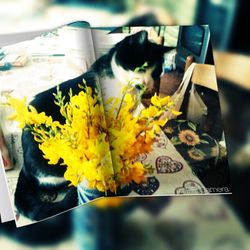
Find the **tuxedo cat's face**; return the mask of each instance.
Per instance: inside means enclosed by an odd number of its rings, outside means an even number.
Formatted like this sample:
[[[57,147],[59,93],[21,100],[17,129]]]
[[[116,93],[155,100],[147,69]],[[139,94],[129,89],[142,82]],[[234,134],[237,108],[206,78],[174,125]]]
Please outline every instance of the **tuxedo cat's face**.
[[[148,33],[145,31],[141,31],[127,37],[117,44],[116,44],[111,64],[113,72],[116,78],[121,82],[125,84],[130,80],[134,78],[139,79],[139,83],[144,85],[147,90],[152,90],[154,85],[154,81],[158,79],[162,72],[163,56],[164,54],[174,48],[165,47],[149,41],[148,37]],[[135,69],[140,67],[145,64],[146,63],[148,65],[138,72],[135,72]]]

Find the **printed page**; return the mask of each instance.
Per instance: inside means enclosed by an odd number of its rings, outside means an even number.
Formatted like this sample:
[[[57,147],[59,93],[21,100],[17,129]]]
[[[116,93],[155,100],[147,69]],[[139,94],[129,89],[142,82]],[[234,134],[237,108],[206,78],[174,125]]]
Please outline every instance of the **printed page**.
[[[0,200],[0,211],[1,221],[2,223],[14,220],[14,216],[13,211],[11,204],[8,188],[7,189],[7,184],[4,172],[4,168],[2,166],[4,165],[2,160],[1,151],[0,154],[0,176],[0,195],[1,193]]]
[[[89,69],[95,60],[95,55],[91,31],[88,24],[84,22],[76,22],[59,28],[28,41],[4,47],[3,50],[4,54],[3,63],[11,68],[5,71],[1,71],[1,126],[6,146],[0,150],[8,152],[10,159],[10,166],[2,166],[6,171],[6,178],[17,226],[23,226],[39,221],[66,211],[81,204],[78,200],[78,191],[76,187],[80,182],[87,187],[91,186],[99,190],[94,194],[89,194],[84,196],[85,201],[90,201],[95,198],[102,196],[107,190],[106,183],[103,179],[111,176],[113,171],[108,142],[105,131],[106,126],[98,78],[98,76]],[[112,179],[108,188],[112,190]]]
[[[218,95],[216,79],[211,46],[209,26],[188,26],[126,27],[119,28],[94,29],[92,30],[97,60],[94,68],[99,72],[111,148],[111,152],[117,186],[117,191],[115,195],[136,196],[160,196],[226,194],[231,193],[226,149]]]
[[[131,27],[96,29],[85,29],[69,25],[32,40],[4,48],[12,65],[11,69],[1,73],[1,102],[1,126],[12,166],[5,167],[17,226],[22,226],[39,221],[104,196],[167,196],[220,194],[231,193],[227,156],[214,67],[210,42],[210,32],[208,26],[185,26]],[[32,206],[26,207],[32,196]],[[33,105],[35,109],[30,105],[27,109],[26,103]]]

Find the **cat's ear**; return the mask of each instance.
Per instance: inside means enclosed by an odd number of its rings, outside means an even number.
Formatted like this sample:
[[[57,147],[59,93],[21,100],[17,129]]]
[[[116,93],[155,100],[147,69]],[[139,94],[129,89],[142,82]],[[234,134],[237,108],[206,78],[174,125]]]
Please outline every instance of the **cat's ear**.
[[[130,44],[145,44],[148,40],[148,32],[144,30],[143,30],[141,31],[140,31],[136,33],[130,37]]]

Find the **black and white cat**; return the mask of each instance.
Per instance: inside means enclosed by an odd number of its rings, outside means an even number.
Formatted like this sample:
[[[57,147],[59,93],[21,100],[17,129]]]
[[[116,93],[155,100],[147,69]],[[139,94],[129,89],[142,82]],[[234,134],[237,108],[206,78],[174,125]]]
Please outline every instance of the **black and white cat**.
[[[105,85],[106,93],[112,92],[116,95],[118,91],[113,83],[121,82],[122,84],[126,84],[128,80],[134,77],[138,77],[148,90],[152,90],[154,81],[159,79],[162,71],[163,55],[167,52],[172,49],[149,41],[147,31],[141,31],[129,36],[128,36],[111,48],[109,52],[98,59],[91,67],[88,72],[74,79],[61,83],[59,87],[63,95],[67,97],[70,89],[72,89],[73,94],[77,94],[80,90],[78,86],[85,79],[88,85],[94,88],[98,80]],[[60,165],[49,166],[48,161],[43,158],[42,153],[39,149],[37,142],[34,141],[33,136],[28,130],[23,130],[22,135],[22,142],[24,163],[20,173],[15,194],[15,205],[19,212],[30,219],[37,221],[54,215],[67,210],[78,204],[76,188],[72,187],[68,187],[68,182],[63,178],[66,168]],[[53,93],[56,93],[56,86],[37,95],[30,104],[36,108],[38,112],[44,111],[47,115],[60,122],[64,122],[64,118],[60,114],[59,107],[54,104],[54,98]],[[134,73],[135,68],[142,66],[147,61],[147,67],[141,71]],[[60,200],[59,193],[63,194]]]

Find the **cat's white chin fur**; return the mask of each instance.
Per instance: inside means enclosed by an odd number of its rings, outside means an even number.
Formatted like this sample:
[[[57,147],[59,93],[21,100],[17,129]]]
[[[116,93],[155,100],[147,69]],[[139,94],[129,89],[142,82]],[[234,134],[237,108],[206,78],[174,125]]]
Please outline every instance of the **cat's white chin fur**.
[[[117,64],[115,58],[116,54],[114,54],[111,61],[111,67],[114,75],[113,79],[106,77],[108,78],[103,78],[101,81],[103,96],[104,94],[104,99],[106,99],[110,97],[116,97],[121,98],[122,94],[122,88],[128,84],[128,82],[132,80],[134,85],[133,87],[136,89],[136,85],[142,84],[144,85],[146,90],[151,90],[153,89],[154,81],[152,77],[152,73],[155,67],[151,67],[147,68],[145,72],[135,72],[131,70],[125,70],[124,68]]]
[[[40,175],[38,178],[39,184],[42,185],[59,185],[67,182],[64,177],[60,177],[46,176]]]

